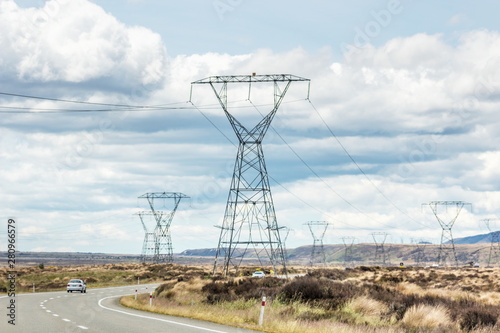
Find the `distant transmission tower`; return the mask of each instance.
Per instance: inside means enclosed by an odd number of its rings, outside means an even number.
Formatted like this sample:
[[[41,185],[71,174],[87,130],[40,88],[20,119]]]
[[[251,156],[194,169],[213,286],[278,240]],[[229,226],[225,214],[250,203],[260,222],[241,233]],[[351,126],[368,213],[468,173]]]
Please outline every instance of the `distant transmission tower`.
[[[309,81],[311,80],[287,74],[267,75],[254,75],[214,76],[192,82],[192,84],[209,84],[217,98],[239,141],[239,145],[233,174],[219,240],[214,263],[214,273],[216,272],[220,257],[224,256],[223,274],[227,276],[230,266],[238,268],[250,247],[262,266],[269,262],[277,273],[276,266],[281,266],[286,275],[286,261],[272,198],[262,146],[263,139],[291,83],[295,81]],[[274,101],[272,110],[266,115],[253,127],[247,128],[229,112],[228,101],[228,84],[248,83],[248,99],[249,101],[252,84],[272,83],[274,87]]]
[[[384,247],[386,239],[388,235],[388,233],[382,232],[372,232],[371,234],[373,238],[374,242],[376,246],[375,253],[375,264],[379,264],[386,265],[387,257],[387,255]]]
[[[458,261],[457,259],[454,241],[452,234],[452,228],[461,211],[464,206],[468,205],[472,207],[470,203],[459,201],[432,201],[434,202],[425,203],[421,205],[429,205],[433,213],[440,224],[442,229],[441,241],[439,249],[438,260],[438,264],[441,265],[446,263],[448,258],[451,257],[454,262],[456,267],[458,267]],[[441,218],[442,212],[437,207],[444,206],[447,212],[449,207],[455,207],[455,213],[451,215],[450,219],[446,221]]]
[[[412,244],[413,242],[416,246],[416,250],[414,252],[414,259],[417,266],[421,265],[424,260],[425,256],[425,248],[427,244],[428,243],[422,240],[418,240],[412,239]]]
[[[286,226],[282,228],[282,229],[285,235],[284,238],[282,242],[284,254],[285,259],[288,260],[288,256],[287,245],[286,247],[288,237],[290,233],[290,232],[294,232],[294,230]]]
[[[142,254],[143,262],[150,261],[157,263],[169,263],[173,262],[173,250],[170,231],[170,226],[181,199],[189,197],[181,193],[173,192],[155,192],[151,193],[146,193],[138,197],[147,199],[151,212],[140,212],[138,213],[145,232],[145,237],[143,245],[143,252]],[[163,199],[164,203],[166,199],[173,199],[174,203],[173,208],[169,211],[159,210],[155,206],[155,200],[159,199]],[[153,232],[146,225],[143,218],[148,215],[153,217],[155,223]]]
[[[488,257],[488,267],[500,263],[500,230],[492,231],[492,229],[498,229],[493,227],[500,218],[491,218],[482,220],[486,225],[491,235],[489,256]]]
[[[313,247],[311,253],[310,262],[311,267],[316,263],[320,263],[326,266],[326,257],[324,249],[323,239],[326,232],[330,224],[325,221],[310,221],[304,224],[309,227],[309,229],[313,238]]]
[[[149,223],[153,214],[151,211],[141,211],[136,214],[140,219],[145,233],[142,250],[141,257],[141,262],[144,263],[151,262],[155,262],[155,258],[158,258],[157,253],[156,241],[156,237],[154,231],[155,225],[151,226],[151,223]]]
[[[354,237],[342,237],[342,239],[344,246],[344,265],[347,265],[353,261],[353,246],[355,239]]]

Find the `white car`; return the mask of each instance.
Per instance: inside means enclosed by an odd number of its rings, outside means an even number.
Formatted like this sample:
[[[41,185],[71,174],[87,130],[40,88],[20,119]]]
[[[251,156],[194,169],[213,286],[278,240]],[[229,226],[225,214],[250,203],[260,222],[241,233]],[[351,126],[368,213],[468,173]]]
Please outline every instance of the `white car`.
[[[252,275],[252,277],[257,277],[261,278],[265,277],[265,273],[261,271],[255,271]]]
[[[84,281],[80,279],[71,279],[67,285],[67,292],[79,291],[82,293],[86,293],[86,285]]]

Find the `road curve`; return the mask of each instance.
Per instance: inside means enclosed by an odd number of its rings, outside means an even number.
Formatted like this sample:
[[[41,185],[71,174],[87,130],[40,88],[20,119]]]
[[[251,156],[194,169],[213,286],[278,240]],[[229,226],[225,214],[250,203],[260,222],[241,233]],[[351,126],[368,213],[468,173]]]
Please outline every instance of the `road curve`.
[[[9,324],[9,320],[13,319],[7,315],[12,311],[8,309],[12,299],[4,295],[0,297],[0,332],[45,333],[69,333],[74,332],[85,333],[96,332],[117,333],[142,332],[189,333],[244,333],[257,332],[196,320],[169,316],[140,311],[122,307],[119,303],[120,296],[134,294],[136,289],[141,293],[148,293],[153,291],[158,284],[134,285],[122,287],[88,289],[87,293],[48,292],[44,293],[18,294],[15,298],[15,325]]]

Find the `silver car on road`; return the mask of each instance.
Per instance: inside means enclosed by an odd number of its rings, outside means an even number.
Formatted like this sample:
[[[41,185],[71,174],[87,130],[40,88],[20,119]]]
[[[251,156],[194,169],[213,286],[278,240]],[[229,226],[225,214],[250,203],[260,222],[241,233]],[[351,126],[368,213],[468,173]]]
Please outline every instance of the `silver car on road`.
[[[79,291],[82,293],[86,293],[86,285],[84,281],[80,279],[71,279],[67,285],[67,292]]]

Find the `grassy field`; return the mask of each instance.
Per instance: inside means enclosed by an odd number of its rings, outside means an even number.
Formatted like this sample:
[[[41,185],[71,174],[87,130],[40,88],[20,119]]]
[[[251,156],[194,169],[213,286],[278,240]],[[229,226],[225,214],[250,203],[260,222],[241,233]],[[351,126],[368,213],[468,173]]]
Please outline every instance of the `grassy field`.
[[[269,277],[261,279],[237,276],[226,279],[214,279],[193,275],[186,277],[181,274],[164,283],[155,291],[153,305],[149,307],[149,295],[142,295],[136,301],[133,296],[121,298],[122,304],[129,307],[178,316],[189,317],[267,332],[296,333],[343,332],[347,333],[376,332],[476,332],[492,333],[500,331],[500,269],[476,269],[466,268],[449,270],[414,268],[386,268],[362,266],[351,270],[337,269],[321,269],[311,270],[305,275],[288,280]],[[263,294],[267,297],[264,326],[260,327],[258,322]]]
[[[373,332],[482,332],[487,333],[500,332],[500,269],[476,268],[446,269],[360,266],[349,270],[332,268],[325,269],[297,268],[291,272],[304,274],[293,279],[263,278],[250,278],[253,267],[243,268],[236,274],[226,279],[211,276],[209,267],[199,266],[140,264],[108,264],[110,265],[18,267],[16,292],[31,292],[34,283],[37,291],[64,290],[70,278],[81,278],[87,281],[88,288],[125,285],[134,283],[163,282],[154,293],[153,307],[149,307],[149,295],[140,295],[136,301],[133,296],[121,298],[122,304],[129,307],[178,316],[189,317],[241,327],[269,332],[305,333],[332,332],[350,333]],[[0,271],[0,293],[7,291],[7,269],[3,267]],[[267,297],[264,325],[260,328],[258,321],[263,295]]]
[[[132,264],[108,264],[104,265],[88,265],[50,266],[38,265],[40,266],[21,266],[16,268],[17,275],[16,282],[16,292],[32,292],[34,283],[36,292],[49,291],[65,290],[69,280],[75,278],[82,279],[86,281],[88,289],[100,287],[116,286],[132,284],[139,282],[144,283],[161,282],[168,278],[168,273],[161,269],[156,265]],[[0,293],[5,293],[7,289],[8,268],[0,268]],[[199,268],[200,274],[203,274],[201,268]]]

